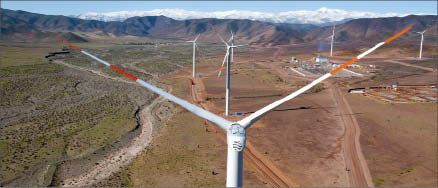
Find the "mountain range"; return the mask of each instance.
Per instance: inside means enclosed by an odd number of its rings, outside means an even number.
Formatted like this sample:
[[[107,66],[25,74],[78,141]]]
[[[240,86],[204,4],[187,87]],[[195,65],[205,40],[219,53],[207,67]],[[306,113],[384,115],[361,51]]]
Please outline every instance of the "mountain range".
[[[119,36],[125,35],[142,36],[158,38],[177,39],[191,39],[198,34],[202,34],[201,40],[213,42],[219,42],[216,32],[224,36],[229,36],[229,32],[233,31],[240,42],[246,42],[266,46],[296,44],[306,42],[328,41],[331,34],[332,26],[327,26],[323,27],[309,24],[274,23],[241,19],[222,19],[210,18],[178,20],[163,16],[154,16],[132,17],[126,19],[122,21],[107,21],[89,20],[65,16],[36,14],[24,11],[17,11],[5,9],[1,9],[1,33],[9,38],[18,37],[24,34],[43,32],[46,33],[69,33],[70,38],[76,38],[71,36],[74,32],[93,33],[97,32]],[[366,18],[354,19],[341,24],[336,25],[335,37],[337,41],[357,42],[355,41],[370,42],[379,41],[409,26],[413,26],[413,31],[421,31],[433,25],[435,27],[434,20],[437,20],[437,16],[429,15],[412,15],[403,17],[373,18]],[[418,34],[411,32],[402,37],[407,41],[414,40],[418,40]],[[436,29],[431,29],[430,33],[436,36]]]
[[[279,12],[273,13],[242,10],[216,11],[209,12],[203,11],[191,11],[177,8],[169,9],[157,9],[142,11],[125,11],[101,13],[91,12],[86,13],[74,16],[73,17],[90,20],[109,21],[123,21],[132,17],[157,16],[165,16],[173,19],[180,20],[207,18],[228,19],[248,19],[254,21],[260,21],[272,23],[308,24],[312,24],[320,26],[332,25],[334,23],[340,24],[353,19],[362,18],[367,18],[390,17],[399,16],[397,17],[407,16],[407,14],[387,13],[376,13],[360,11],[347,11],[339,9],[331,9],[324,7],[314,10],[302,10]]]

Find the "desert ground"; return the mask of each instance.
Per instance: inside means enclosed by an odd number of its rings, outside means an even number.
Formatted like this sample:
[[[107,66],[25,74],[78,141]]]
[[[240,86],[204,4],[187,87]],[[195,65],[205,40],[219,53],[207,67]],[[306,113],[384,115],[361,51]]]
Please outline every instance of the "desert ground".
[[[45,59],[47,53],[61,50],[63,46],[55,43],[30,44],[16,43],[1,43],[1,104],[0,115],[1,185],[6,186],[224,186],[226,177],[226,134],[214,125],[163,99],[114,72],[98,64],[89,58],[72,50],[67,54]],[[244,186],[270,186],[274,187],[305,186],[437,186],[437,112],[436,103],[387,104],[378,102],[360,94],[351,94],[347,92],[350,88],[392,85],[437,85],[437,64],[431,50],[425,53],[426,59],[421,61],[405,57],[392,58],[384,55],[394,53],[395,45],[357,63],[361,65],[376,65],[380,68],[374,74],[361,77],[338,77],[327,80],[302,95],[282,105],[261,119],[247,131],[247,144],[244,154]],[[217,74],[226,49],[219,44],[199,45],[198,72],[201,76],[195,79],[195,85],[191,86],[191,46],[172,41],[168,43],[161,41],[160,45],[126,45],[96,40],[97,42],[74,44],[138,77],[219,115],[224,115],[225,72],[217,79]],[[231,113],[242,112],[245,116],[281,98],[311,82],[314,78],[301,76],[285,68],[293,50],[296,57],[308,60],[317,54],[310,51],[311,45],[286,47],[249,47],[235,50],[235,58],[231,70]],[[335,52],[334,62],[342,63],[364,50],[351,50],[347,45]],[[238,120],[243,117],[226,117],[230,120]]]

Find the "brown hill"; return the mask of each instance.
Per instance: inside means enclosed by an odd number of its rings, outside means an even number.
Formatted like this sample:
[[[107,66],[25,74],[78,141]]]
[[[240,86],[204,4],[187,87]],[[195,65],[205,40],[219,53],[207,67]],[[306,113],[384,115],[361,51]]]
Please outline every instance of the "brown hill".
[[[193,39],[197,34],[202,34],[200,41],[217,42],[221,42],[215,34],[218,33],[228,40],[231,31],[235,32],[237,43],[249,43],[267,46],[297,44],[302,42],[317,44],[321,41],[329,42],[332,26],[319,28],[316,26],[305,24],[278,24],[256,21],[237,19],[216,19],[208,18],[204,19],[176,20],[162,16],[133,17],[121,22],[115,21],[109,22],[105,22],[93,20],[85,20],[63,16],[55,16],[38,14],[22,11],[15,11],[2,9],[2,33],[6,35],[11,35],[19,33],[49,32],[98,32],[112,34],[116,36],[129,35],[168,39],[189,40]],[[433,24],[436,27],[433,20],[437,20],[437,16],[418,16],[413,15],[404,17],[376,18],[356,19],[337,25],[336,29],[335,38],[337,43],[350,44],[376,42],[381,41],[409,26],[413,26],[412,31],[421,31]],[[409,32],[401,37],[397,42],[411,43],[419,40],[419,35],[414,32]],[[425,36],[427,41],[436,43],[437,39],[437,29],[431,29]]]
[[[427,15],[429,16],[421,16],[412,15],[404,17],[376,18],[355,19],[340,25],[336,25],[335,38],[337,42],[357,42],[359,41],[376,42],[384,40],[409,26],[413,26],[412,30],[401,37],[402,40],[398,40],[398,42],[403,41],[407,42],[418,41],[419,35],[415,32],[424,30],[431,27],[437,27],[433,20],[437,20],[437,16]],[[327,26],[315,30],[307,34],[303,39],[306,41],[330,40],[326,39],[332,35],[332,26]],[[437,33],[436,29],[432,29],[428,32],[428,36],[436,36],[429,39],[436,40]]]

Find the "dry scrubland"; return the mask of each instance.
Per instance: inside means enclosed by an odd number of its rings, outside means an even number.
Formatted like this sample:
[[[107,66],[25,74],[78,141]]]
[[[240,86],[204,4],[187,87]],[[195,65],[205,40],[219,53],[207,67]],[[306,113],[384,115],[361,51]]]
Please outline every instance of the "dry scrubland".
[[[138,111],[156,97],[145,89],[131,84],[126,84],[127,79],[111,71],[87,57],[74,51],[67,55],[58,55],[50,61],[44,58],[49,52],[60,51],[63,45],[52,43],[31,44],[27,43],[0,43],[1,72],[0,76],[1,92],[0,114],[1,118],[0,130],[0,156],[2,164],[0,170],[0,185],[29,186],[40,185],[44,186],[61,184],[63,179],[84,171],[87,167],[79,164],[87,164],[100,159],[113,150],[120,147],[138,132]],[[162,45],[157,47],[149,46],[119,45],[98,42],[94,43],[77,43],[78,46],[108,61],[145,80],[149,80],[156,76],[171,72],[190,63],[191,51],[182,46],[166,47]],[[63,62],[73,66],[67,67],[55,62]],[[159,64],[154,61],[160,59]],[[156,52],[163,49],[160,54]],[[111,78],[107,80],[104,76]]]
[[[51,63],[43,57],[49,52],[60,50],[62,45],[52,44],[0,43],[0,82],[1,86],[0,119],[0,185],[28,186],[41,185],[62,185],[64,179],[81,174],[89,166],[125,144],[138,134],[139,120],[137,113],[157,97],[143,88],[127,83],[127,79],[77,52],[55,57]],[[248,140],[259,157],[278,169],[292,181],[302,186],[336,186],[347,185],[345,166],[342,156],[343,129],[331,89],[322,83],[295,100],[286,103],[268,115],[248,130]],[[226,151],[225,134],[205,121],[179,107],[163,110],[161,104],[153,108],[153,116],[159,120],[153,127],[154,136],[149,146],[128,165],[105,180],[94,184],[98,186],[224,186],[226,173]],[[362,150],[365,156],[376,186],[422,185],[428,186],[436,185],[436,137],[436,104],[383,105],[360,96],[347,95],[348,100],[360,125]],[[192,99],[189,78],[191,74],[191,46],[178,43],[155,45],[121,45],[104,41],[88,43],[77,43],[76,45],[142,79],[150,81],[162,87],[169,86],[173,94],[188,100]],[[231,112],[242,112],[248,114],[307,84],[309,80],[295,77],[280,68],[290,57],[290,52],[276,48],[253,49],[243,48],[236,51],[237,63],[232,65],[232,99]],[[383,62],[384,58],[362,59],[362,64],[379,64],[380,68],[375,76],[362,79],[337,79],[338,87],[343,88],[392,84],[397,81],[404,83],[436,82],[436,73],[429,73],[419,69]],[[217,114],[223,114],[225,77],[215,80],[225,49],[217,45],[204,46],[200,44],[199,49],[200,64],[198,70],[202,75],[204,105]],[[244,186],[270,186],[269,182],[255,168],[251,161],[244,159]],[[304,46],[303,50],[295,52],[301,57],[311,57],[307,50],[310,46]],[[434,67],[436,61],[428,60],[420,62],[423,66]],[[350,54],[352,51],[345,50],[338,53]],[[55,62],[62,62],[73,66],[69,67]],[[176,112],[167,120],[172,111]]]
[[[437,127],[437,107],[435,103],[421,104],[381,104],[371,99],[355,95],[349,95],[347,98],[355,113],[361,130],[361,140],[362,148],[372,175],[375,186],[430,186],[437,185]]]

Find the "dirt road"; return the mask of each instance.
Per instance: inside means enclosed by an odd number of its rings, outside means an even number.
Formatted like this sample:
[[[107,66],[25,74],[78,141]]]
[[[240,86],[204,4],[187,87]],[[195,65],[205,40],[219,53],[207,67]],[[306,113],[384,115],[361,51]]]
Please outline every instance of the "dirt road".
[[[331,89],[333,93],[334,99],[338,109],[340,115],[341,121],[344,125],[345,129],[344,138],[344,145],[343,149],[346,169],[348,175],[349,183],[351,187],[374,187],[372,180],[367,164],[362,152],[359,139],[360,135],[360,130],[357,122],[349,105],[341,91],[341,89],[335,86],[335,84],[329,81],[328,84]]]
[[[435,71],[437,71],[432,68],[426,67],[425,67],[417,65],[406,63],[399,61],[401,59],[396,59],[392,60],[383,60],[386,62],[393,63],[405,66],[412,67],[428,71],[432,72]]]

